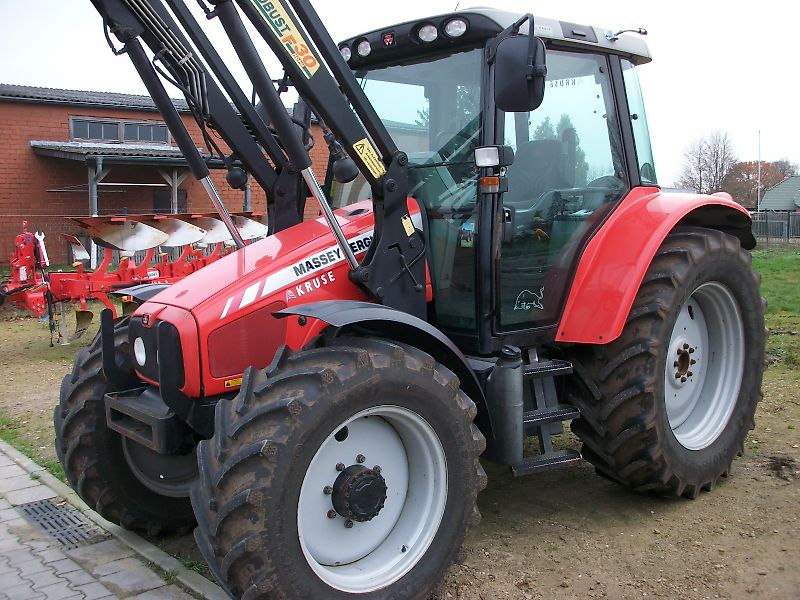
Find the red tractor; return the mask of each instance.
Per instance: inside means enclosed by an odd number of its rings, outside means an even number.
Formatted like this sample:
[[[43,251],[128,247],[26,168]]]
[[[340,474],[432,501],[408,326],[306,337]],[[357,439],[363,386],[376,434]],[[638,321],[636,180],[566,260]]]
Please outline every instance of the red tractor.
[[[182,0],[92,0],[133,64],[240,249],[171,286],[145,286],[124,292],[142,303],[132,316],[116,320],[105,311],[99,337],[78,354],[55,413],[56,448],[70,482],[89,505],[115,523],[152,532],[193,528],[197,543],[219,582],[235,598],[426,598],[456,556],[468,528],[478,523],[477,495],[487,482],[479,457],[508,466],[519,476],[590,461],[600,474],[641,491],[693,498],[727,476],[753,422],[763,372],[765,335],[762,300],[747,250],[755,246],[749,214],[728,197],[663,193],[657,185],[636,69],[651,59],[640,37],[565,22],[480,8],[393,25],[335,44],[307,0],[215,0],[202,4],[228,35],[260,101],[257,106],[243,93]],[[271,236],[246,246],[241,240],[161,82],[162,77],[178,85],[202,129],[225,140],[231,185],[250,174],[267,192]],[[308,130],[312,113],[324,132],[332,156],[324,186],[310,170]],[[244,26],[247,18],[287,71],[277,90]],[[583,443],[581,453],[552,447],[566,420]],[[278,92],[291,84],[302,100],[291,118]],[[307,195],[319,202],[323,217],[300,223]],[[538,453],[523,452],[530,437],[538,441]]]

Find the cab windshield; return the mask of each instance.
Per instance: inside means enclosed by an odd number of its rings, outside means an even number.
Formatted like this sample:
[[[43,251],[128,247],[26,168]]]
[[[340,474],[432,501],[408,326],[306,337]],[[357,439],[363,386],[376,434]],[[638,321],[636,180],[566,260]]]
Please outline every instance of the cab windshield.
[[[474,148],[479,145],[481,121],[480,104],[480,80],[482,69],[482,50],[474,49],[460,53],[426,59],[420,62],[389,66],[356,72],[356,76],[368,98],[399,149],[408,154],[411,174],[410,195],[419,199],[429,208],[474,205],[477,198],[475,190]],[[339,208],[370,197],[369,185],[360,177],[351,184],[334,184],[331,195],[335,207]]]

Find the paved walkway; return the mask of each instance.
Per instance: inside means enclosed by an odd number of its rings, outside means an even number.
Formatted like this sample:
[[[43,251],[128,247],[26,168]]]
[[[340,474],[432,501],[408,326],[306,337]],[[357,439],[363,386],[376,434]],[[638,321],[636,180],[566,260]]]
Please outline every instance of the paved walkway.
[[[156,600],[192,600],[193,596],[176,585],[179,569],[169,572],[141,559],[131,546],[111,536],[109,532],[98,528],[91,540],[71,549],[49,535],[24,514],[32,502],[53,499],[54,504],[46,508],[69,506],[52,487],[61,485],[36,465],[2,444],[0,448],[0,600],[111,600],[115,599]],[[138,538],[145,553],[158,557],[160,551],[136,536],[125,532],[134,547]],[[218,596],[211,585],[211,594],[195,593],[196,597],[210,598]],[[70,508],[68,513],[77,518],[85,518]],[[103,521],[98,517],[91,526]],[[71,495],[62,488],[61,493],[66,496]]]

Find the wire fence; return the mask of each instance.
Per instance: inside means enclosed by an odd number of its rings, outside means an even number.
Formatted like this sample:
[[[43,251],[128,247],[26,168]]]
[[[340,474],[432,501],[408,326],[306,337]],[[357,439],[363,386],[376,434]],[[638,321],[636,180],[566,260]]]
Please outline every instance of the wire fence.
[[[800,212],[791,212],[761,211],[752,213],[753,224],[752,222],[753,233],[759,242],[774,243],[800,243]]]

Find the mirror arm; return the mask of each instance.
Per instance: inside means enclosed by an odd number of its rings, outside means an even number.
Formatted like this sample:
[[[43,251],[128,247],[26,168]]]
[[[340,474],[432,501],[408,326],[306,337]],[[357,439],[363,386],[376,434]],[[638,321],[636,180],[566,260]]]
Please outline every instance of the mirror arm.
[[[487,62],[490,64],[494,62],[496,53],[497,46],[505,39],[513,35],[518,35],[521,27],[527,20],[529,23],[529,30],[531,41],[529,48],[529,63],[532,64],[535,54],[535,50],[533,30],[534,18],[530,12],[521,17],[514,23],[499,33],[487,46],[488,53],[487,56]]]

